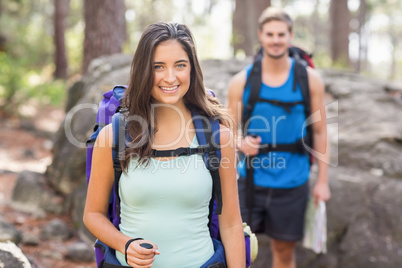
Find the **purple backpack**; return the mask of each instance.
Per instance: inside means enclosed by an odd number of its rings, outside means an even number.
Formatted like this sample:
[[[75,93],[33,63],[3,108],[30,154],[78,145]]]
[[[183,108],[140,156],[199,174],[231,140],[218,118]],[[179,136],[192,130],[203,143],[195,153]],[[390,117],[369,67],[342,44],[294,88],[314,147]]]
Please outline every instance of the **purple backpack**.
[[[209,225],[210,234],[214,242],[215,255],[220,255],[224,260],[224,250],[220,241],[218,217],[222,209],[222,198],[219,171],[219,167],[221,156],[220,148],[219,121],[202,116],[195,111],[192,111],[192,117],[196,132],[199,147],[195,148],[179,148],[175,150],[171,150],[159,151],[153,150],[153,157],[168,156],[176,156],[194,154],[203,154],[203,160],[213,179],[213,194],[210,202]],[[114,87],[113,89],[103,94],[104,97],[99,106],[96,122],[93,133],[87,142],[86,171],[87,183],[89,183],[92,159],[93,147],[97,137],[102,128],[112,122],[113,134],[113,158],[115,174],[115,180],[109,203],[107,217],[117,229],[119,229],[120,219],[120,200],[118,194],[119,179],[122,172],[118,155],[125,149],[125,143],[126,139],[124,131],[120,131],[120,125],[124,125],[124,116],[119,112],[120,104],[126,90],[126,86],[119,85]],[[98,268],[102,267],[104,263],[115,265],[121,265],[115,256],[115,251],[97,239],[95,245],[95,255]],[[245,232],[246,256],[246,267],[251,266],[250,241],[249,235]],[[214,95],[211,90],[209,94]]]

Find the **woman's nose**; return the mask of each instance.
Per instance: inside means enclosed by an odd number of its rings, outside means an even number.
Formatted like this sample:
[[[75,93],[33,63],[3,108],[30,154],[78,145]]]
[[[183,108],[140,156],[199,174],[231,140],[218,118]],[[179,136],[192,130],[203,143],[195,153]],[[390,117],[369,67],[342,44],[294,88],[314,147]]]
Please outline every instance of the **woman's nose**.
[[[164,76],[164,80],[169,83],[171,83],[175,82],[176,78],[175,73],[173,69],[167,69]]]

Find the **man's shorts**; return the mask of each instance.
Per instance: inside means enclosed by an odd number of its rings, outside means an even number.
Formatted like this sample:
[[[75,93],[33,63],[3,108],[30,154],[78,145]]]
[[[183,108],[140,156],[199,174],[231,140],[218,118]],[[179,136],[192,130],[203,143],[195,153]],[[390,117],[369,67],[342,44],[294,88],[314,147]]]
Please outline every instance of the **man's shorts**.
[[[264,233],[274,239],[285,241],[298,241],[303,238],[305,213],[309,194],[309,185],[308,181],[302,185],[295,188],[287,189],[265,188],[266,187],[255,186],[254,195],[254,206],[251,214],[252,216],[251,225],[249,221],[249,213],[246,201],[246,178],[239,177],[238,183],[240,206],[243,221],[247,222],[250,226],[252,231],[256,233]]]

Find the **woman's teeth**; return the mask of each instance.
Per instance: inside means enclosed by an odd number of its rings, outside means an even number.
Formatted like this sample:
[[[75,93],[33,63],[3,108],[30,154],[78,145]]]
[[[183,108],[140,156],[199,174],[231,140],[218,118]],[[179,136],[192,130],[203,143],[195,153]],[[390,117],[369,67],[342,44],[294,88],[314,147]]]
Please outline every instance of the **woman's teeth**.
[[[179,86],[178,84],[177,86],[171,87],[163,87],[161,86],[160,88],[165,91],[172,91],[178,88]]]

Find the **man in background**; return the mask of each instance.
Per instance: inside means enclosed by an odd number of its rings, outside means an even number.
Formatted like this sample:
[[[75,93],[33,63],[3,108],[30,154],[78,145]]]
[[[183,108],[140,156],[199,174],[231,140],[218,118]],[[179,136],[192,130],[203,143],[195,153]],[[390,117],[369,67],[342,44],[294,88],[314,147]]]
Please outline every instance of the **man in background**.
[[[295,244],[303,238],[305,210],[309,196],[309,182],[311,158],[304,142],[301,150],[300,142],[310,134],[305,126],[307,118],[306,109],[311,109],[312,123],[310,130],[313,139],[311,151],[318,166],[318,177],[312,193],[315,203],[329,200],[330,196],[327,174],[328,164],[327,137],[324,102],[324,85],[318,72],[312,68],[305,67],[307,90],[309,94],[307,108],[299,82],[294,86],[296,60],[289,56],[289,49],[293,34],[293,21],[283,10],[269,7],[260,15],[258,34],[262,49],[260,69],[261,76],[258,88],[259,92],[254,103],[250,108],[251,85],[253,81],[248,80],[252,71],[251,64],[234,76],[230,82],[228,96],[228,106],[235,120],[243,129],[243,136],[239,138],[237,147],[243,156],[238,165],[240,203],[243,220],[249,224],[254,232],[267,234],[271,239],[271,247],[273,258],[273,268],[287,268],[296,267],[295,254]],[[249,115],[244,111],[245,106],[249,109]]]

